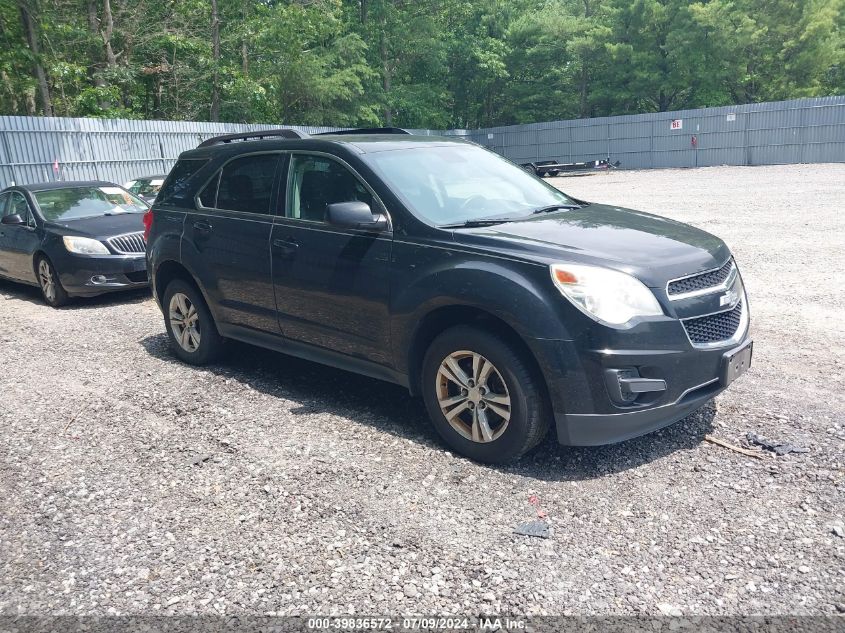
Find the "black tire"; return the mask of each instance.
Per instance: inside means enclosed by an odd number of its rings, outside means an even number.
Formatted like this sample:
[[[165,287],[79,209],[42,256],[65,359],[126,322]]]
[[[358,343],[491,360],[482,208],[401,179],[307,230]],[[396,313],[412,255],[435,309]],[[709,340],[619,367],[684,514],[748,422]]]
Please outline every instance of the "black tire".
[[[47,305],[57,308],[67,304],[69,300],[69,296],[67,292],[61,284],[58,273],[51,261],[46,255],[41,254],[35,259],[34,268],[43,299]]]
[[[163,295],[162,308],[164,314],[165,325],[172,350],[179,359],[187,363],[200,366],[210,363],[220,357],[225,347],[225,340],[219,333],[210,311],[200,291],[192,284],[180,279],[176,279],[169,283]],[[196,317],[193,335],[187,327],[181,331],[189,330],[186,337],[188,341],[187,347],[180,342],[180,333],[174,332],[174,324],[171,315],[171,305],[176,295],[180,295],[187,300],[184,305],[189,306],[185,313],[190,313],[191,305],[195,310]]]
[[[423,361],[421,389],[427,410],[437,432],[454,451],[480,462],[493,463],[506,463],[517,459],[538,445],[547,433],[549,425],[549,408],[541,380],[532,364],[518,348],[491,332],[468,326],[456,326],[440,334],[430,345]],[[492,363],[498,375],[494,377],[499,386],[493,390],[499,391],[503,385],[510,400],[510,416],[505,426],[501,426],[502,418],[498,420],[499,436],[480,443],[462,434],[448,421],[439,403],[438,390],[452,389],[457,399],[457,382],[446,380],[440,372],[441,365],[451,354],[464,351],[480,355],[485,360]],[[472,412],[463,411],[460,415],[463,419],[475,420]],[[473,361],[470,355],[463,360],[465,366],[470,367]],[[487,417],[500,417],[488,409]],[[491,422],[487,431],[495,428]],[[484,407],[480,402],[473,407]]]

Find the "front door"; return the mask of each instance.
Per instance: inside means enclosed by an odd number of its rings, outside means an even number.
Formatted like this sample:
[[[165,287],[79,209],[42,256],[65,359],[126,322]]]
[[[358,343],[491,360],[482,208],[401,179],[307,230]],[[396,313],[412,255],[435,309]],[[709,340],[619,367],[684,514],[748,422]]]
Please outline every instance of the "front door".
[[[6,226],[0,224],[0,277],[11,277],[10,269],[11,255],[9,249],[9,244],[12,238],[7,238]],[[5,209],[8,203],[10,192],[0,194],[0,219],[5,215]]]
[[[16,279],[29,282],[35,282],[36,278],[33,265],[33,255],[37,249],[40,241],[36,229],[36,223],[28,202],[22,193],[18,191],[13,191],[8,194],[4,209],[0,213],[7,216],[17,214],[24,220],[24,224],[8,225],[0,224],[0,268],[0,274]]]
[[[321,347],[387,366],[391,364],[388,311],[389,289],[388,281],[392,236],[390,232],[374,233],[331,226],[325,220],[327,204],[357,200],[367,202],[373,210],[379,210],[380,203],[364,181],[338,160],[321,155],[293,154],[288,171],[288,184],[284,210],[276,219],[272,232],[273,278],[281,330],[286,338]]]
[[[277,335],[279,331],[271,274],[270,239],[277,196],[279,169],[287,160],[281,153],[263,153],[241,156],[226,163],[199,194],[196,211],[190,212],[186,218],[182,254],[183,259],[200,277],[200,281],[217,310],[216,317],[223,325],[230,324]]]

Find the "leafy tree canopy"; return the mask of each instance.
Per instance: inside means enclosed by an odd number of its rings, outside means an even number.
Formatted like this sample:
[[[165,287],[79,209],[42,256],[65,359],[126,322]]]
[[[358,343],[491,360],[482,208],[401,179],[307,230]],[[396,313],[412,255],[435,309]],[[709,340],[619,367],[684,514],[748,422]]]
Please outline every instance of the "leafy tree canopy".
[[[559,119],[669,110],[845,93],[845,0],[337,0],[0,0],[0,114],[112,117],[354,126],[391,125],[419,128],[471,128]]]

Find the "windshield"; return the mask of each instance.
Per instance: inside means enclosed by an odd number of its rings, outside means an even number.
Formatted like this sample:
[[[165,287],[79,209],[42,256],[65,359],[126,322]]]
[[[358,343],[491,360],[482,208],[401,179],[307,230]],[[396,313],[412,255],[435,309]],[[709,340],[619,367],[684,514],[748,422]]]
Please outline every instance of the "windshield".
[[[435,225],[449,225],[488,219],[526,217],[539,208],[555,205],[573,205],[577,204],[561,192],[494,153],[475,145],[455,145],[367,153],[364,158],[418,216]]]
[[[88,186],[86,187],[72,187],[48,190],[33,193],[41,213],[47,221],[70,220],[128,213],[144,213],[149,208],[143,201],[118,186]]]
[[[123,186],[132,193],[141,196],[147,196],[154,197],[161,188],[164,181],[164,177],[159,177],[155,178],[134,180]]]

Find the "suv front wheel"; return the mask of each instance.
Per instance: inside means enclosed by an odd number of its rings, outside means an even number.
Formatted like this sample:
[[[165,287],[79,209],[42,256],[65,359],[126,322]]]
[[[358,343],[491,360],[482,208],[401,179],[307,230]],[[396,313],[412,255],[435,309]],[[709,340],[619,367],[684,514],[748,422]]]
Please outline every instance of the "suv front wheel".
[[[536,446],[543,438],[548,428],[548,409],[540,381],[523,355],[516,347],[489,332],[466,326],[458,326],[441,333],[431,344],[424,359],[422,375],[422,392],[427,409],[436,430],[448,445],[456,451],[478,461],[492,463],[508,462],[521,456]]]
[[[176,279],[167,286],[163,299],[166,329],[174,354],[185,362],[196,365],[204,365],[216,359],[222,351],[225,340],[218,332],[212,316],[203,297],[196,287],[181,279]]]

